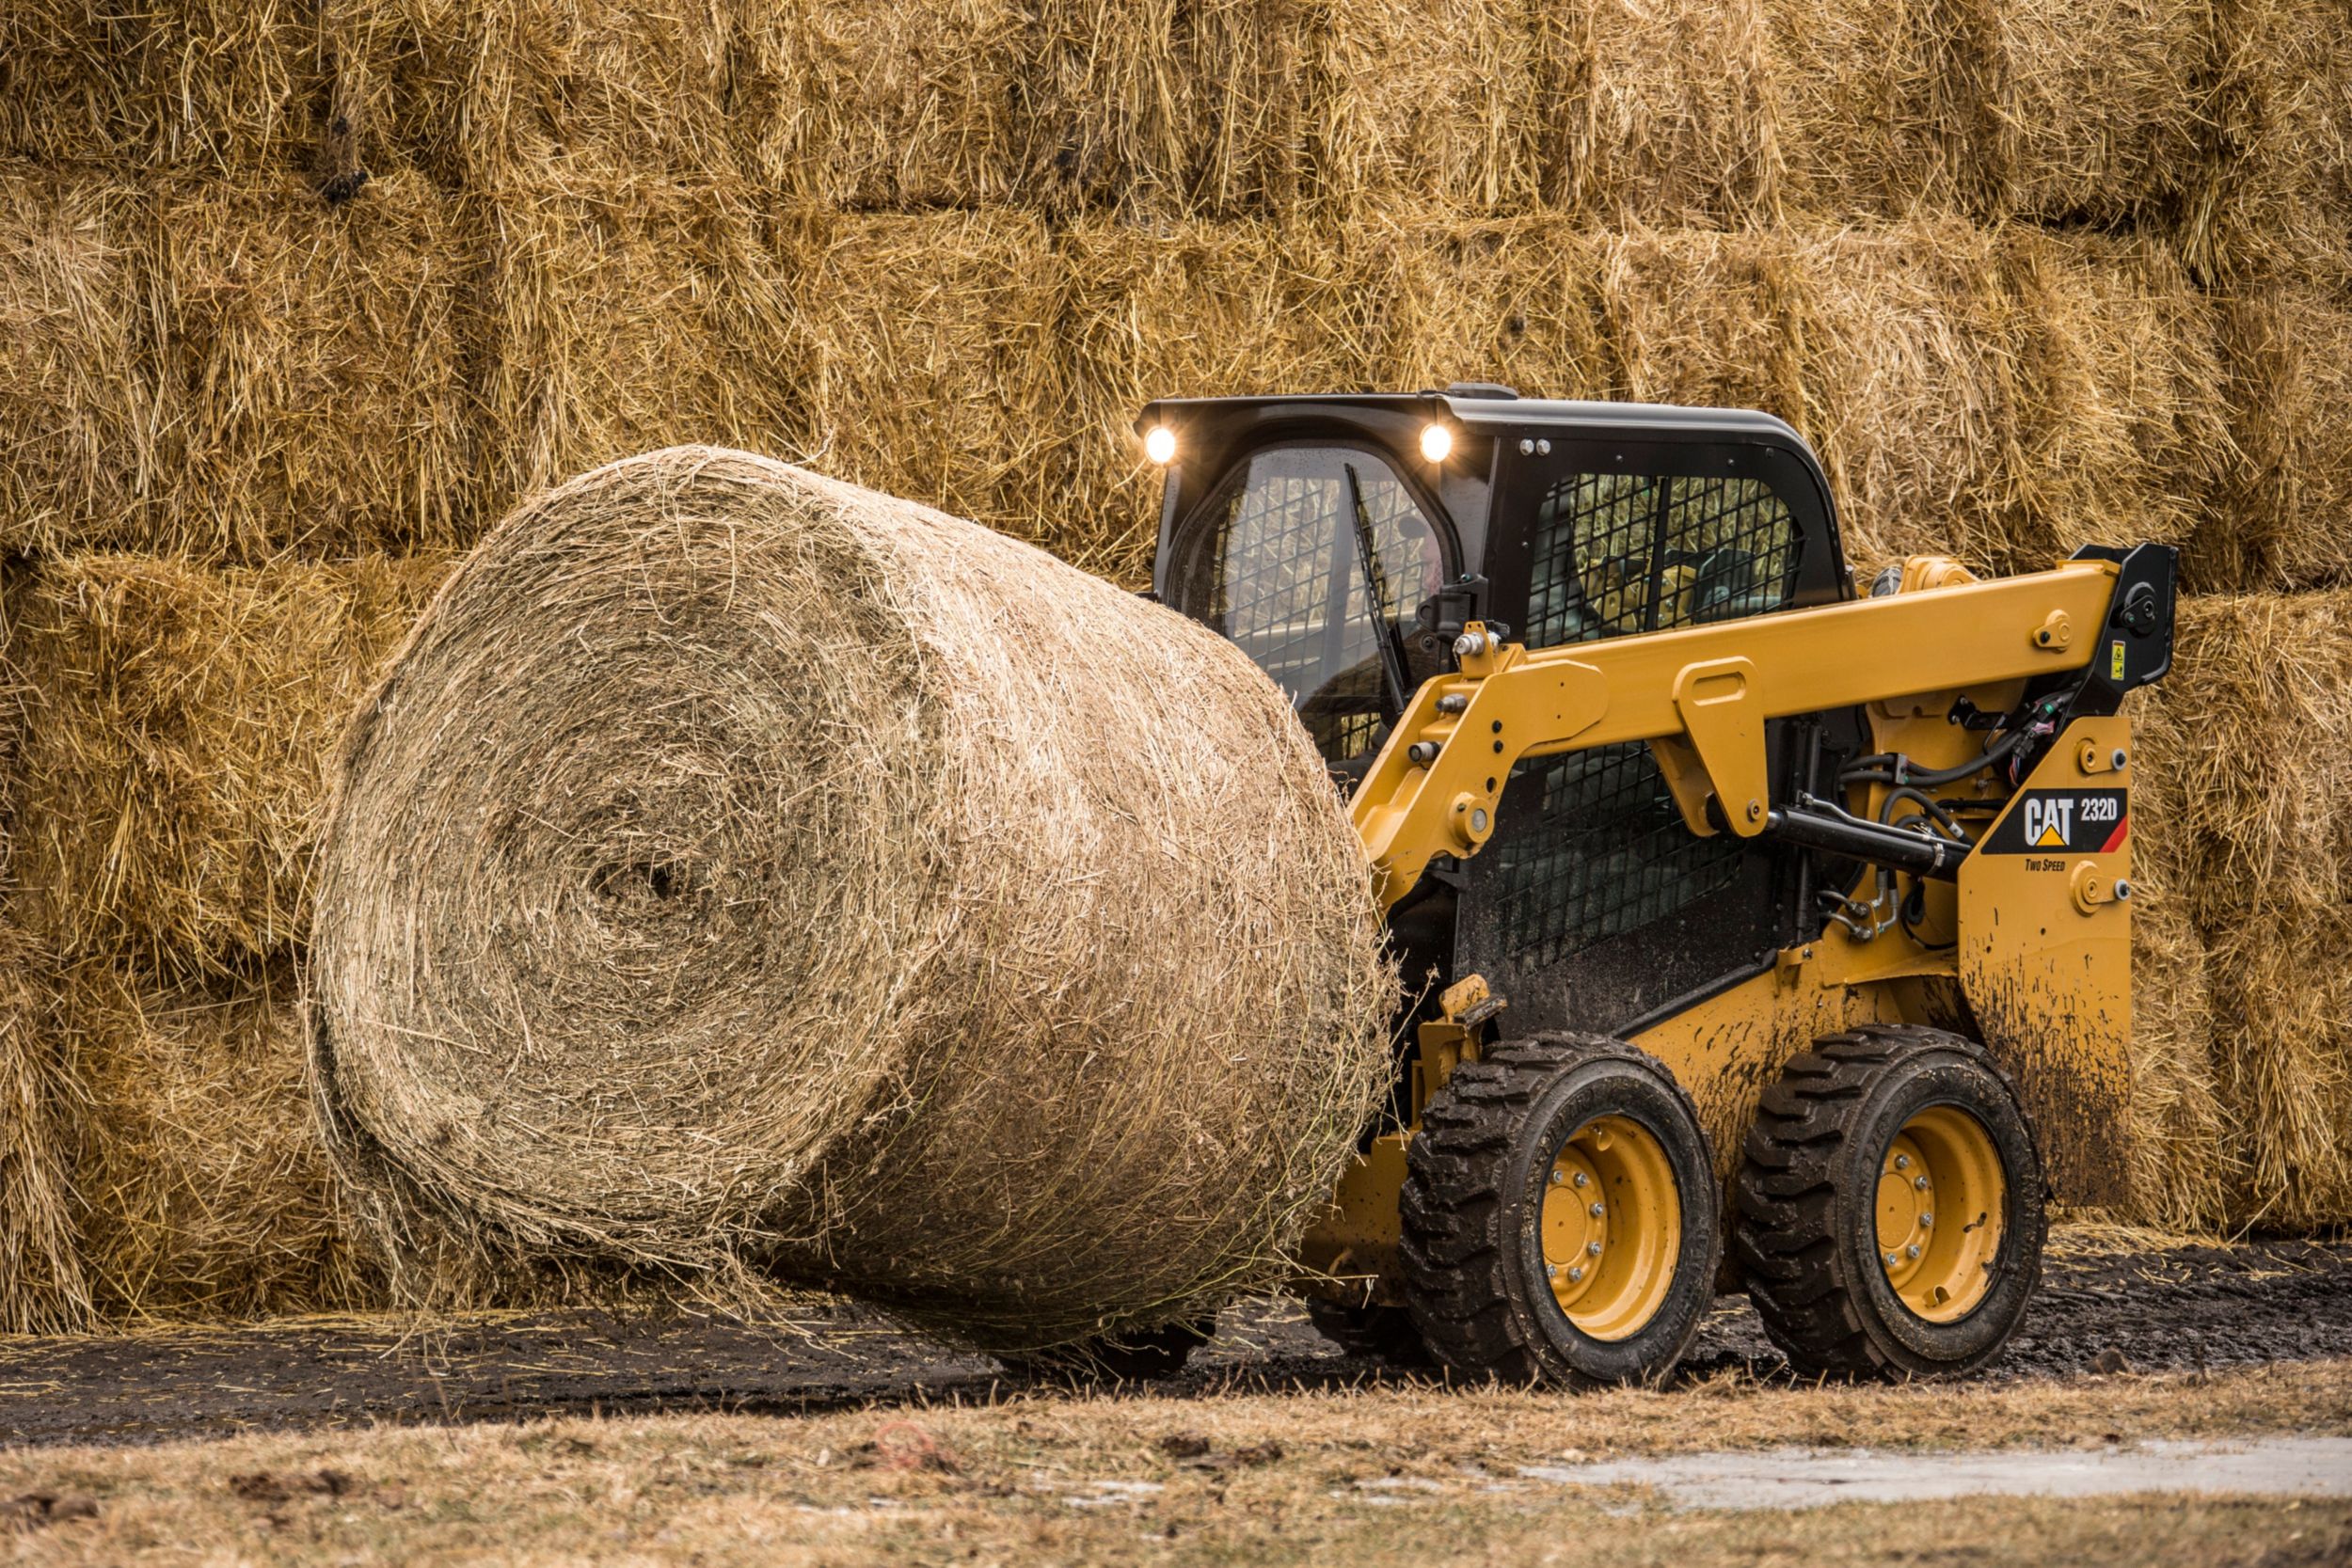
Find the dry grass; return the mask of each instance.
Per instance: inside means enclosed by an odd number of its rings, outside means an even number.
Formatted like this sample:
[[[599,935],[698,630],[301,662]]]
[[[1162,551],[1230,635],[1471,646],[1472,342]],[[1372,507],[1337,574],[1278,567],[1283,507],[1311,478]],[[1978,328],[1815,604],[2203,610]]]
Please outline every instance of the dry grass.
[[[1240,653],[1201,627],[970,523],[745,454],[689,447],[612,465],[534,499],[467,559],[359,712],[335,766],[311,933],[312,1047],[322,1119],[352,1168],[380,1193],[396,1245],[478,1230],[486,1249],[583,1254],[721,1275],[747,1266],[855,1290],[967,1339],[1014,1347],[1182,1316],[1276,1274],[1383,1088],[1392,987],[1358,844],[1288,704]]]
[[[485,524],[529,494],[605,461],[685,440],[734,441],[771,451],[790,423],[801,377],[787,329],[790,275],[764,231],[768,220],[747,188],[731,182],[640,173],[616,157],[584,155],[542,166],[535,182],[494,192],[493,342],[485,402],[490,428],[499,433],[488,453],[481,516]]]
[[[2216,79],[2203,116],[2210,124],[2179,234],[2185,254],[2201,277],[2241,282],[2285,279],[2316,263],[2336,265],[2352,244],[2352,35],[2337,0],[2214,0],[2218,41]]]
[[[2210,536],[2201,533],[2192,567],[2210,581],[2257,588],[2296,589],[2342,585],[2352,578],[2352,443],[2342,438],[2345,409],[2352,408],[2352,251],[2339,262],[2261,282],[2235,284],[2224,298],[2222,315],[2232,379],[2233,436],[2241,457],[2219,498]]]
[[[22,823],[13,853],[14,915],[44,952],[68,963],[89,959],[137,965],[161,974],[244,972],[253,960],[288,950],[305,927],[309,859],[325,794],[323,766],[365,680],[396,645],[445,571],[445,558],[374,559],[345,566],[215,570],[146,558],[67,557],[37,568],[20,591],[7,657],[25,688],[16,789]]]
[[[45,1029],[23,940],[8,930],[0,966],[0,1334],[69,1332],[87,1325],[92,1305],[74,1212],[66,1074]]]
[[[327,75],[311,7],[247,4],[245,0],[157,0],[133,8],[92,0],[15,0],[0,16],[0,154],[28,156],[50,164],[92,159],[213,170],[300,165],[310,156]]]
[[[2152,866],[2190,911],[2202,950],[2213,1039],[2208,1062],[2196,1063],[2179,1039],[2185,1069],[2170,1082],[2194,1101],[2198,1078],[2210,1072],[2228,1135],[2220,1172],[2189,1180],[2202,1195],[2180,1217],[2201,1217],[2217,1179],[2228,1181],[2227,1211],[2233,1222],[2287,1226],[2332,1220],[2352,1205],[2352,1165],[2344,1154],[2352,1129],[2352,923],[2345,920],[2352,821],[2339,806],[2352,787],[2352,696],[2342,676],[2352,657],[2352,606],[2337,593],[2285,596],[2223,596],[2185,604],[2179,652],[2142,751],[2143,776],[2167,793],[2135,810],[2136,824],[2169,800],[2181,816],[2156,824],[2161,848]],[[2179,917],[2168,913],[2156,928],[2160,942],[2179,941]],[[2192,1109],[2191,1129],[2214,1118]]]
[[[1786,1512],[1673,1513],[1637,1488],[1575,1491],[1518,1472],[1601,1456],[1820,1446],[2098,1448],[2155,1438],[2352,1430],[2344,1367],[2329,1364],[2195,1378],[2114,1378],[1993,1388],[1759,1389],[1732,1380],[1674,1394],[1623,1392],[1583,1397],[1396,1388],[1282,1397],[1235,1393],[1213,1400],[1024,1398],[990,1407],[860,1410],[800,1418],[710,1416],[243,1437],[147,1448],[21,1449],[0,1460],[6,1491],[88,1498],[97,1513],[20,1537],[20,1554],[35,1562],[176,1560],[195,1540],[244,1560],[417,1561],[472,1558],[494,1541],[500,1560],[522,1562],[1360,1562],[1372,1565],[1572,1561],[1592,1542],[1625,1562],[1692,1568],[1983,1560],[1994,1541],[2003,1559],[2122,1567],[2156,1560],[2236,1565],[2328,1563],[2352,1531],[2352,1507],[2337,1502],[2184,1496],[2064,1499],[1973,1498]]]
[[[139,309],[152,232],[151,206],[136,191],[116,182],[10,164],[0,167],[0,542],[12,551],[57,540],[134,535],[147,499],[164,477],[157,448],[164,420],[157,406],[159,388],[139,372],[146,324]]]
[[[294,176],[255,182],[158,181],[153,195],[156,246],[145,372],[153,377],[172,477],[153,497],[149,519],[135,538],[83,537],[66,547],[119,546],[258,564],[282,553],[329,559],[370,550],[443,547],[474,536],[483,432],[478,409],[480,252],[469,212],[411,174],[373,182],[362,199],[330,209]]]
[[[341,1191],[310,1114],[292,966],[278,963],[250,981],[225,979],[168,987],[135,981],[104,965],[83,965],[46,986],[38,1039],[72,1088],[66,1125],[79,1267],[99,1317],[109,1324],[168,1318],[234,1319],[380,1305],[386,1298],[384,1267],[343,1212]]]

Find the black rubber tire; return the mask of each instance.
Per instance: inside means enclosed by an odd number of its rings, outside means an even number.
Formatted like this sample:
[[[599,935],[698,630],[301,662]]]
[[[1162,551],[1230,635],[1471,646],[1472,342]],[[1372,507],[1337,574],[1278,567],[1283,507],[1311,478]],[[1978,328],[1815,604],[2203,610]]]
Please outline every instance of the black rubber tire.
[[[1662,1381],[1681,1356],[1712,1301],[1720,1245],[1719,1196],[1708,1150],[1687,1095],[1661,1063],[1628,1044],[1598,1037],[1555,1034],[1499,1044],[1457,1069],[1424,1107],[1422,1131],[1411,1141],[1401,1203],[1402,1248],[1408,1305],[1422,1339],[1440,1365],[1458,1374],[1513,1382],[1593,1386]],[[1628,1116],[1647,1130],[1663,1149],[1682,1203],[1681,1243],[1665,1297],[1645,1325],[1621,1340],[1587,1337],[1563,1312],[1545,1275],[1539,1224],[1545,1182],[1558,1151],[1580,1129],[1601,1115]]]
[[[1406,1307],[1378,1305],[1359,1307],[1310,1296],[1306,1303],[1309,1320],[1323,1337],[1352,1355],[1373,1358],[1398,1368],[1422,1368],[1436,1364]]]
[[[1032,1381],[1073,1385],[1150,1381],[1173,1376],[1182,1371],[1193,1353],[1214,1337],[1215,1319],[1181,1322],[1111,1337],[1097,1337],[1045,1351],[998,1356],[1000,1363],[1014,1376]]]
[[[1745,1144],[1736,1192],[1733,1255],[1768,1333],[1799,1373],[1808,1377],[1890,1378],[1956,1377],[1979,1370],[1999,1353],[2018,1325],[2038,1285],[2046,1229],[2045,1186],[2033,1132],[2010,1082],[1981,1045],[1954,1034],[1918,1026],[1871,1025],[1820,1039],[1767,1090]],[[1880,1163],[1895,1135],[1916,1112],[1936,1104],[1956,1105],[1988,1131],[2002,1164],[2006,1197],[2002,1241],[1986,1295],[1974,1310],[1947,1324],[1916,1316],[1897,1295],[1877,1255],[1876,1209]]]

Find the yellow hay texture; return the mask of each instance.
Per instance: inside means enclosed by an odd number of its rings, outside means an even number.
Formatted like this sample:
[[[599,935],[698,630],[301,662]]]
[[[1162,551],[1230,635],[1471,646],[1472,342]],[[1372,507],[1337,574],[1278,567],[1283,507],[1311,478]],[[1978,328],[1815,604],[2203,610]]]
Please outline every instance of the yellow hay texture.
[[[2182,1230],[2207,1230],[2228,1224],[2243,1182],[2245,1132],[2217,1084],[2208,957],[2193,909],[2199,874],[2199,805],[2187,785],[2201,738],[2193,698],[2165,684],[2134,697],[2125,710],[2133,724],[2134,786],[2130,805],[2133,953],[2132,1093],[2128,1107],[2130,1209],[2142,1221]]]
[[[159,388],[145,372],[142,298],[148,277],[151,208],[136,191],[107,180],[49,173],[29,164],[0,165],[0,544],[17,551],[90,537],[131,537],[158,473]]]
[[[308,6],[251,4],[246,0],[153,0],[133,7],[98,0],[13,0],[0,14],[0,152],[55,161],[101,157],[216,168],[300,164],[309,154],[323,71],[313,10]]]
[[[2086,543],[2188,537],[2227,443],[2221,373],[2211,309],[2158,247],[2122,242],[2058,240],[2026,229],[1980,230],[1952,219],[1871,229],[1739,233],[1640,230],[1604,242],[1596,261],[1599,307],[1615,394],[1648,401],[1757,406],[1786,419],[1818,445],[1840,506],[1850,558],[1866,565],[1923,549],[1955,554],[1982,570],[2037,570]]]
[[[771,451],[787,446],[827,472],[1036,539],[1077,560],[1098,546],[1088,514],[1067,495],[1070,464],[1058,455],[1074,436],[1061,376],[1062,265],[1042,221],[1029,214],[1001,212],[813,219],[787,239],[793,264],[791,342],[781,356],[797,372],[798,407],[766,433],[748,433],[746,445]]]
[[[1935,0],[1893,6],[1877,0],[1766,0],[1788,207],[1822,216],[1867,213],[1898,217],[1938,207],[1985,220],[2017,218],[2105,224],[2173,215],[2199,177],[2216,26],[2208,0]]]
[[[533,183],[497,190],[489,198],[495,227],[491,368],[484,399],[492,436],[485,515],[563,476],[624,454],[687,438],[724,438],[768,448],[789,424],[796,371],[787,341],[788,286],[760,233],[763,214],[737,183],[634,173],[623,161],[584,158],[548,165]]]
[[[84,1272],[98,1311],[111,1323],[151,1317],[234,1318],[378,1306],[384,1299],[383,1269],[343,1217],[338,1184],[310,1113],[293,975],[277,966],[256,980],[157,988],[95,964],[68,973],[57,986],[46,1029],[74,1085],[78,1111],[72,1168]]]
[[[2025,325],[2016,352],[2023,420],[2017,431],[2020,523],[2007,553],[1994,559],[2003,570],[2029,569],[2092,543],[2155,541],[2187,546],[2230,459],[2225,375],[2219,349],[2217,314],[2166,247],[2151,243],[2093,237],[2066,238],[2024,227],[2010,231],[2004,260]]]
[[[2352,28],[2341,0],[2217,0],[2219,43],[2217,80],[2204,112],[2210,127],[2181,232],[2190,263],[2206,277],[2244,281],[2290,274],[2314,261],[2337,264],[2352,245]]]
[[[25,942],[12,930],[0,934],[0,1333],[62,1332],[85,1326],[91,1306],[75,1219],[65,1072],[42,1021]]]
[[[612,464],[533,500],[469,556],[357,718],[338,761],[310,944],[311,1045],[322,1114],[338,1147],[385,1198],[395,1234],[481,1233],[489,1243],[717,1272],[767,1259],[791,1278],[849,1284],[966,1338],[1019,1347],[1184,1315],[1271,1274],[1346,1159],[1386,1076],[1385,1025],[1394,998],[1359,847],[1289,705],[1240,652],[1191,623],[970,523],[750,455],[692,447]]]
[[[1757,224],[1777,217],[1783,158],[1769,56],[1770,25],[1763,0],[1581,0],[1572,5],[1535,8],[1540,90],[1519,113],[1531,113],[1546,199],[1586,221],[1606,225]]]
[[[20,765],[21,824],[14,852],[18,915],[43,949],[63,958],[119,960],[169,975],[216,972],[284,950],[302,929],[310,852],[323,799],[322,764],[368,673],[392,650],[443,572],[439,558],[217,571],[156,560],[100,556],[60,559],[39,567],[17,607],[8,657],[28,687]]]
[[[2346,921],[2347,867],[2352,867],[2352,598],[2339,592],[2280,596],[2237,595],[2186,601],[2178,658],[2163,700],[2175,723],[2173,799],[2184,803],[2189,902],[2208,952],[2216,1078],[2243,1139],[2244,1172],[2233,1205],[2238,1218],[2289,1225],[2339,1218],[2352,1207],[2352,921]]]
[[[1539,34],[1526,24],[1527,10],[1505,0],[1348,0],[1328,8],[1334,24],[1316,28],[1304,88],[1311,101],[1305,118],[1312,192],[1337,209],[1359,205],[1369,214],[1401,202],[1434,212],[1471,214],[1525,210],[1541,197]]]
[[[2234,285],[2223,302],[2224,341],[2232,379],[2232,427],[2239,461],[2218,500],[2210,539],[2201,536],[2196,567],[2215,581],[2252,587],[2294,589],[2342,584],[2352,579],[2352,444],[2344,436],[2346,411],[2352,409],[2352,264]]]
[[[159,405],[168,424],[172,469],[140,544],[160,552],[257,562],[287,550],[315,555],[448,545],[473,533],[473,472],[482,437],[469,383],[478,339],[474,246],[459,207],[412,173],[371,183],[363,199],[332,209],[292,176],[255,183],[165,181],[157,193],[153,350]]]
[[[1974,31],[1993,56],[1989,100],[1981,122],[1992,173],[1987,193],[1994,215],[2109,226],[2138,217],[2169,217],[2187,197],[2201,155],[2216,36],[2215,0],[1977,0]]]

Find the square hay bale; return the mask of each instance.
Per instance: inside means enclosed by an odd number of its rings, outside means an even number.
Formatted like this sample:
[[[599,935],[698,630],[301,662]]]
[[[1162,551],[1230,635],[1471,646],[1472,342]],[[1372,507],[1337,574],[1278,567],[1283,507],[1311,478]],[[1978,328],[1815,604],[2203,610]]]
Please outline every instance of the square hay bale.
[[[1417,221],[1405,211],[1350,235],[1348,269],[1365,290],[1372,357],[1390,388],[1406,390],[1461,381],[1501,382],[1534,398],[1597,398],[1607,394],[1611,367],[1605,344],[1597,281],[1609,242],[1588,234],[1564,217],[1545,216],[1459,224]]]
[[[495,520],[521,497],[615,457],[682,442],[707,442],[776,451],[792,422],[800,377],[789,341],[789,259],[762,233],[771,221],[748,185],[723,178],[685,180],[635,172],[624,164],[584,159],[551,161],[524,182],[485,193],[492,254],[483,519]]]
[[[32,941],[67,962],[109,961],[172,977],[235,971],[299,943],[307,927],[306,884],[326,758],[369,676],[395,647],[443,576],[445,558],[369,559],[344,565],[216,570],[167,560],[87,555],[41,562],[13,608],[8,662],[26,690],[18,777],[19,828],[13,852],[15,911]]]
[[[1817,434],[1813,388],[1807,385],[1802,351],[1808,310],[1805,248],[1785,233],[1636,230],[1600,241],[1588,255],[1613,395],[1640,402],[1756,408],[1776,415],[1810,436]]]
[[[2227,384],[2220,358],[2218,315],[2169,248],[2153,241],[2057,236],[2024,227],[2006,230],[2002,255],[2026,326],[2018,344],[2019,472],[2017,528],[1999,564],[2005,572],[2043,566],[2086,544],[2122,545],[2150,541],[2189,546],[2230,458]],[[2201,580],[2202,562],[2191,547],[2186,571],[2192,581]]]
[[[1309,219],[1294,224],[1196,221],[1146,227],[1098,218],[1073,225],[1057,240],[1066,293],[1057,331],[1066,390],[1068,515],[1076,525],[1047,546],[1131,585],[1148,581],[1158,520],[1162,473],[1144,459],[1133,425],[1143,404],[1156,398],[1365,389],[1391,379],[1380,362],[1365,291],[1347,259],[1341,230]]]
[[[749,445],[771,451],[793,449],[824,472],[986,523],[1082,560],[1096,541],[1082,500],[1073,500],[1066,483],[1076,471],[1069,452],[1080,437],[1067,400],[1062,315],[1064,265],[1041,219],[1030,213],[999,212],[812,217],[779,238],[778,264],[789,277],[794,405],[789,417]]]
[[[2199,536],[2193,566],[2199,580],[2252,588],[2291,590],[2352,583],[2352,443],[2344,437],[2344,413],[2352,407],[2352,251],[2335,262],[2228,288],[2219,304],[2236,460],[2208,527]]]
[[[335,64],[335,111],[349,121],[353,158],[373,170],[419,168],[446,188],[483,189],[531,182],[545,166],[575,159],[598,161],[651,178],[742,178],[753,142],[786,109],[775,76],[785,22],[776,8],[733,0],[327,0],[321,26]]]
[[[2206,944],[2195,919],[2197,804],[2185,786],[2200,736],[2194,708],[2169,684],[2135,695],[2124,709],[2133,724],[2134,784],[2130,814],[2133,950],[2128,1178],[2133,1218],[2176,1230],[2205,1231],[2226,1226],[2244,1178],[2244,1129],[2221,1092],[2215,1055],[2215,1013]]]
[[[2019,305],[2007,287],[1995,241],[1957,219],[1937,219],[1872,230],[1813,234],[1795,264],[1805,279],[1803,378],[1819,409],[1811,428],[1841,508],[1850,562],[1867,570],[1914,553],[1950,553],[1980,570],[2010,559],[2023,450]]]
[[[2195,172],[2181,225],[2181,242],[2191,265],[2207,280],[2247,281],[2286,275],[2352,251],[2352,26],[2341,0],[2214,0],[2219,43],[2214,86],[2203,107],[2205,155]]]
[[[314,11],[309,5],[250,4],[246,0],[145,0],[135,7],[101,0],[14,0],[0,12],[0,153],[54,162],[105,159],[116,166],[166,163],[211,171],[308,167],[313,154],[318,116],[327,79]]]
[[[1534,11],[1536,91],[1523,112],[1532,117],[1540,186],[1549,203],[1602,226],[1760,226],[1779,217],[1786,134],[1772,81],[1771,0],[1578,0]]]
[[[2342,1221],[2352,1214],[2352,595],[2340,591],[2289,595],[2217,595],[2183,601],[2175,670],[2161,690],[2178,736],[2153,758],[2180,805],[2179,873],[2207,953],[2216,1079],[2228,1118],[2238,1128],[2233,1218],[2275,1225]]]
[[[116,1323],[163,1318],[229,1319],[379,1307],[387,1304],[384,1265],[347,1219],[336,1177],[311,1117],[294,975],[284,965],[269,966],[255,977],[167,987],[136,981],[108,965],[70,969],[55,984],[45,1024],[79,1100],[72,1146],[73,1192],[89,1292],[103,1320]]]
[[[1905,215],[1934,208],[1949,210],[1983,200],[1982,174],[1970,150],[1985,137],[1986,56],[1976,7],[1963,0],[1762,0],[1784,207],[1818,217],[1849,214]]]
[[[1824,217],[1856,214],[1900,219],[1941,208],[1990,221],[2012,218],[2106,225],[2174,214],[2195,182],[2215,41],[2210,0],[1934,0],[1892,6],[1878,0],[1764,0],[1788,209]]]
[[[2178,213],[2194,184],[2202,152],[2203,122],[2217,44],[2214,0],[1976,0],[1981,18],[1975,30],[1994,54],[1987,115],[1988,216],[2108,227]]]
[[[1037,0],[1011,82],[1024,201],[1059,214],[1092,209],[1168,215],[1235,216],[1277,212],[1299,197],[1309,141],[1317,132],[1310,93],[1318,40],[1345,27],[1346,18],[1304,0],[1127,0],[1109,8],[1089,0]]]
[[[0,930],[0,1334],[69,1332],[86,1326],[92,1305],[83,1271],[75,1212],[66,1110],[70,1103],[64,1071],[43,1023],[40,1000],[30,979],[28,954],[19,933]]]
[[[1065,181],[1068,171],[1031,168],[1021,109],[1032,12],[1008,0],[943,0],[880,8],[855,0],[809,0],[782,21],[752,90],[739,87],[745,142],[755,178],[796,197],[863,210],[967,206],[1011,200],[1031,176]]]
[[[1525,9],[1502,0],[1348,0],[1329,7],[1329,24],[1317,28],[1302,73],[1310,195],[1340,212],[1387,213],[1399,203],[1416,209],[1471,216],[1528,211],[1543,196],[1539,144],[1545,137],[1549,88],[1538,67],[1539,26],[1531,29]]]
[[[247,182],[164,178],[155,190],[156,260],[147,287],[155,395],[168,426],[167,464],[143,528],[78,544],[257,564],[290,551],[314,560],[468,541],[481,525],[478,465],[484,436],[475,400],[485,337],[478,308],[482,236],[468,204],[442,196],[421,175],[408,171],[369,183],[353,200],[331,207],[293,176]]]
[[[136,537],[152,494],[163,484],[158,392],[147,352],[149,324],[141,312],[152,240],[152,208],[143,190],[105,176],[55,173],[28,164],[0,165],[0,547],[11,552],[72,546],[87,540]]]

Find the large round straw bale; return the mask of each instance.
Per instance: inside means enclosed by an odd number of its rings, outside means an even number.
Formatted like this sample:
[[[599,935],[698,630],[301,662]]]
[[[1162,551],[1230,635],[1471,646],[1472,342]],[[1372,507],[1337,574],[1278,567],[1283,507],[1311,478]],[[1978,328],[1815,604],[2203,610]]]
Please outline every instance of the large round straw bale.
[[[1237,651],[1197,626],[976,525],[742,452],[686,447],[607,466],[528,503],[453,576],[347,736],[319,863],[311,967],[313,1067],[329,1135],[404,1215],[533,1251],[580,1252],[690,1268],[746,1262],[852,1289],[985,1344],[1032,1344],[1186,1311],[1267,1274],[1336,1176],[1386,1074],[1383,1027],[1393,992],[1359,849],[1316,756],[1277,691]]]

